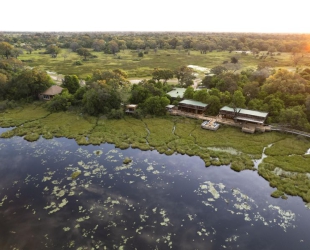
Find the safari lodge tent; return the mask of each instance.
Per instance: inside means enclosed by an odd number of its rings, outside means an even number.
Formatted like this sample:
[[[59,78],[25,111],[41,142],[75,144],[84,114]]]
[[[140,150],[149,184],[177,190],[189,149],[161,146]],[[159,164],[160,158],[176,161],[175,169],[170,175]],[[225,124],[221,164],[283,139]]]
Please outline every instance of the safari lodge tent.
[[[252,110],[237,108],[232,108],[225,106],[224,107],[220,109],[219,115],[223,118],[233,119],[235,122],[248,123],[263,125],[264,125],[265,122],[268,115],[268,112],[263,112]]]
[[[133,114],[136,110],[138,106],[137,104],[128,104],[127,106],[126,104],[126,108],[125,112],[128,114]]]
[[[42,100],[46,100],[46,101],[50,100],[56,95],[60,94],[62,92],[63,88],[57,85],[53,85],[42,93],[39,94],[39,99]]]
[[[207,109],[208,104],[203,103],[198,101],[187,99],[188,100],[183,100],[179,102],[178,107],[179,110],[184,112],[198,114],[204,114]]]
[[[183,99],[184,94],[186,90],[186,88],[174,88],[169,92],[166,94],[168,95],[172,98],[174,99],[179,98]]]

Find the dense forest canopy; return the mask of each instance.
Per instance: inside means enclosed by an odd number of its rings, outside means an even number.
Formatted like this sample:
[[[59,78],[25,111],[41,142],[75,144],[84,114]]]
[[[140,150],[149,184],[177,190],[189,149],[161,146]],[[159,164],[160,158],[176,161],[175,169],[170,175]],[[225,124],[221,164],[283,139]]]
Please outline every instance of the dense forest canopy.
[[[171,32],[93,32],[69,33],[71,32],[26,33],[15,33],[4,32],[0,34],[0,41],[9,43],[17,47],[30,46],[35,49],[40,48],[45,48],[51,45],[55,45],[61,48],[69,48],[76,50],[79,48],[87,48],[108,53],[114,53],[123,49],[144,49],[148,48],[153,49],[157,48],[162,49],[197,49],[204,53],[215,50],[234,50],[251,51],[255,52],[259,51],[282,52],[305,52],[309,50],[310,34],[269,34],[263,33],[259,34],[255,33],[207,33]]]
[[[74,74],[65,74],[61,85],[65,90],[46,105],[49,110],[53,112],[77,109],[91,115],[105,115],[111,118],[122,118],[124,114],[124,107],[129,103],[139,104],[135,117],[141,117],[147,115],[165,115],[165,105],[172,104],[178,104],[179,98],[173,99],[167,93],[175,86],[187,88],[184,97],[209,104],[207,115],[217,115],[221,107],[225,105],[268,112],[269,116],[267,122],[280,124],[298,129],[310,131],[310,69],[306,63],[299,67],[300,61],[308,57],[310,34],[268,34],[234,33],[190,33],[122,32],[108,33],[102,32],[82,33],[14,33],[0,33],[0,97],[2,110],[17,105],[16,102],[30,102],[37,99],[38,94],[54,83],[50,76],[43,69],[36,67],[29,67],[26,60],[22,61],[18,59],[23,53],[31,55],[37,51],[41,54],[47,54],[54,58],[59,60],[60,54],[65,62],[68,55],[62,51],[69,51],[81,57],[81,61],[76,61],[75,66],[95,59],[99,53],[113,56],[122,51],[136,51],[139,58],[149,54],[157,55],[158,51],[181,51],[187,55],[193,52],[202,57],[206,57],[211,53],[226,52],[230,59],[222,62],[210,69],[210,73],[201,76],[201,90],[193,87],[198,73],[187,65],[180,65],[174,68],[159,68],[155,65],[148,79],[141,80],[138,84],[132,85],[129,80],[127,72],[120,68],[109,69],[99,65],[93,66],[85,79],[85,84],[81,86],[79,77]],[[288,53],[292,69],[276,68],[264,59],[268,56],[274,61],[279,61],[275,56],[283,53]],[[251,57],[261,59],[254,68],[242,67],[242,57],[235,55],[236,51],[245,56],[249,53]],[[168,82],[173,78],[177,80],[174,85]]]

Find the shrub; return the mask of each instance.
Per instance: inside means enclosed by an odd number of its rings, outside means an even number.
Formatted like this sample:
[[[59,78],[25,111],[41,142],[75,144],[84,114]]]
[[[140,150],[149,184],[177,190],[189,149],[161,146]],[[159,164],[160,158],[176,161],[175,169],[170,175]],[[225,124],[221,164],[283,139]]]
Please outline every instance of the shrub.
[[[75,60],[74,65],[79,65],[77,66],[82,65],[84,64],[80,61],[76,61]]]
[[[124,111],[121,109],[112,109],[108,115],[108,118],[111,119],[122,119],[124,116]]]

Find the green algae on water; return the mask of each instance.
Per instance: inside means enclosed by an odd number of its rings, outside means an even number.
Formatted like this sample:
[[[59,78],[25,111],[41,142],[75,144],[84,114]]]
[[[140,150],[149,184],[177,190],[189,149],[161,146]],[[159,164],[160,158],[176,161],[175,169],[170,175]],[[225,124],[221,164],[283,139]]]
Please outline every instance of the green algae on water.
[[[71,177],[73,180],[77,178],[81,173],[81,171],[76,171],[72,173],[71,176]]]

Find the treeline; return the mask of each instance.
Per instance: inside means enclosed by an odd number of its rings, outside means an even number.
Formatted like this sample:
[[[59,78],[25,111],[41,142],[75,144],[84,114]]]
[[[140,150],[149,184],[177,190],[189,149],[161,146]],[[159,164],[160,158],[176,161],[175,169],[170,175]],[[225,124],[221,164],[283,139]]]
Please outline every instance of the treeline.
[[[50,101],[46,103],[46,107],[49,111],[54,112],[72,110],[96,116],[101,115],[105,115],[111,118],[122,118],[124,115],[124,110],[127,104],[131,102],[136,102],[140,104],[140,108],[134,116],[141,117],[147,114],[160,115],[165,115],[165,108],[170,102],[165,93],[173,87],[154,80],[148,81],[143,81],[137,85],[132,86],[127,78],[127,74],[123,70],[117,69],[115,70],[94,70],[92,74],[87,80],[85,86],[81,86],[78,77],[74,75],[66,75],[63,80],[61,86],[64,88],[61,94],[57,95]],[[35,68],[14,67],[14,61],[10,60],[1,60],[0,65],[0,110],[4,110],[8,108],[13,108],[24,103],[29,103],[39,99],[39,94],[43,92],[54,84],[52,79],[45,71]],[[143,89],[142,93],[139,89]]]
[[[216,115],[222,106],[227,105],[232,107],[247,108],[253,110],[269,112],[267,123],[276,123],[285,126],[297,129],[310,131],[310,69],[307,68],[298,73],[289,71],[285,69],[276,70],[266,67],[262,68],[258,67],[256,70],[250,69],[244,70],[239,73],[233,73],[222,66],[218,66],[211,69],[211,74],[207,75],[202,81],[203,86],[207,88],[196,92],[192,87],[188,87],[183,97],[197,100],[209,104],[208,110],[209,114]]]
[[[271,53],[278,52],[285,52],[300,53],[307,52],[309,48],[310,34],[271,34],[239,33],[169,33],[129,32],[125,33],[119,32],[111,32],[107,33],[101,32],[91,32],[89,33],[18,33],[13,35],[10,33],[4,33],[0,34],[0,42],[5,42],[11,45],[16,49],[22,48],[30,54],[33,50],[45,48],[47,53],[59,52],[59,49],[70,49],[75,52],[82,48],[114,54],[124,49],[137,50],[175,49],[179,50],[183,49],[188,50],[197,50],[203,53],[214,51],[232,51],[236,50],[245,51],[250,51],[256,54],[262,51],[267,51]]]

